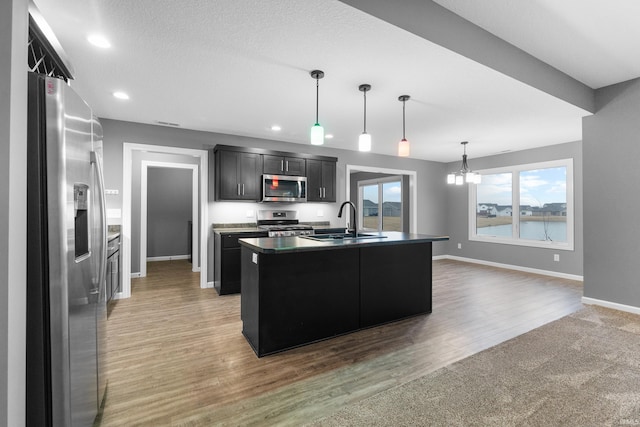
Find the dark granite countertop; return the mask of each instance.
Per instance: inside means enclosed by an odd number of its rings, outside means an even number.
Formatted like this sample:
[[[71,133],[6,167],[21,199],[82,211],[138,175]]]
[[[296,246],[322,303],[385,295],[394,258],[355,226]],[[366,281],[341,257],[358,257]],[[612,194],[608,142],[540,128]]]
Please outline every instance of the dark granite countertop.
[[[352,239],[319,241],[298,237],[248,238],[238,240],[240,244],[257,252],[270,254],[279,253],[341,249],[368,246],[396,245],[405,244],[420,243],[449,240],[449,236],[440,236],[395,232],[365,232],[368,234],[379,236],[365,239]]]

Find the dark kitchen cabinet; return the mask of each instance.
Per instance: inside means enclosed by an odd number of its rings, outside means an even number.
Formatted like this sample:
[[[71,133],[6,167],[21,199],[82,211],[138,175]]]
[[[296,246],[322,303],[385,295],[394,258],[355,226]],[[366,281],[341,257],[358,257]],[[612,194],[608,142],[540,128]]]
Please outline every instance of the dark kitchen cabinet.
[[[116,293],[121,291],[120,286],[121,286],[120,273],[120,236],[118,235],[108,240],[107,251],[106,278],[106,297],[108,304]]]
[[[304,158],[287,157],[272,155],[263,155],[263,173],[266,174],[300,176],[305,176],[306,168],[306,162]]]
[[[307,200],[310,202],[336,202],[336,162],[323,160],[307,159],[307,185],[308,189]]]
[[[268,237],[268,232],[264,231],[234,232],[216,232],[214,238],[214,287],[219,295],[239,293],[241,289],[241,249],[238,240],[242,238],[259,237]]]
[[[262,159],[259,154],[227,150],[219,150],[215,152],[215,169],[216,183],[215,200],[235,200],[260,201],[260,183],[262,164]]]

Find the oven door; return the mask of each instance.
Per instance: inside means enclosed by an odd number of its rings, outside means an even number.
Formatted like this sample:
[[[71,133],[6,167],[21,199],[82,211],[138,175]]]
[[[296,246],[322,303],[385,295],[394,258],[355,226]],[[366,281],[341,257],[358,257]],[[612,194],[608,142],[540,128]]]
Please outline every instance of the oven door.
[[[262,184],[262,202],[307,202],[307,177],[299,177],[275,175],[263,175]]]

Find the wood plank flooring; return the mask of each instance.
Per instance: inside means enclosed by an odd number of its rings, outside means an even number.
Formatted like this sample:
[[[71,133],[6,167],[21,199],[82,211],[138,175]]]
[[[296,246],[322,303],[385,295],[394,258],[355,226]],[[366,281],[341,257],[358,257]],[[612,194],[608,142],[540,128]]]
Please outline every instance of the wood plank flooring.
[[[255,355],[242,335],[239,295],[218,296],[214,289],[199,289],[199,274],[191,272],[186,260],[148,263],[148,277],[132,281],[132,298],[118,301],[112,310],[108,322],[108,392],[101,426],[121,426],[300,425],[330,414],[347,405],[408,381],[573,312],[581,307],[582,283],[448,260],[433,262],[433,313],[362,331],[259,359]]]

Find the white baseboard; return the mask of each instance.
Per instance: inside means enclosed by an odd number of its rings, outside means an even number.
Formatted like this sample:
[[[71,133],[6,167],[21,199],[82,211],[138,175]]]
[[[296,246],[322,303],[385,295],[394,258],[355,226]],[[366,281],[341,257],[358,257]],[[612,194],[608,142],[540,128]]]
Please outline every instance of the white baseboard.
[[[438,260],[448,259],[448,255],[436,255],[438,256],[433,256],[432,259],[433,261]]]
[[[583,276],[564,273],[545,270],[532,268],[513,265],[493,262],[450,255],[437,256],[438,259],[448,259],[490,266],[494,267],[507,269],[531,273],[561,278],[578,281],[583,281]]]
[[[139,272],[135,273],[131,273],[130,277],[133,278],[139,278],[141,277],[141,273]]]
[[[617,310],[627,312],[634,314],[640,314],[640,307],[631,306],[623,304],[592,298],[582,296],[582,302],[583,304],[600,306]]]
[[[214,282],[207,282],[207,284],[206,288],[214,288]]]
[[[147,257],[147,262],[167,261],[176,260],[183,260],[188,259],[191,257],[188,255],[175,255],[173,256],[169,256],[151,257]]]

